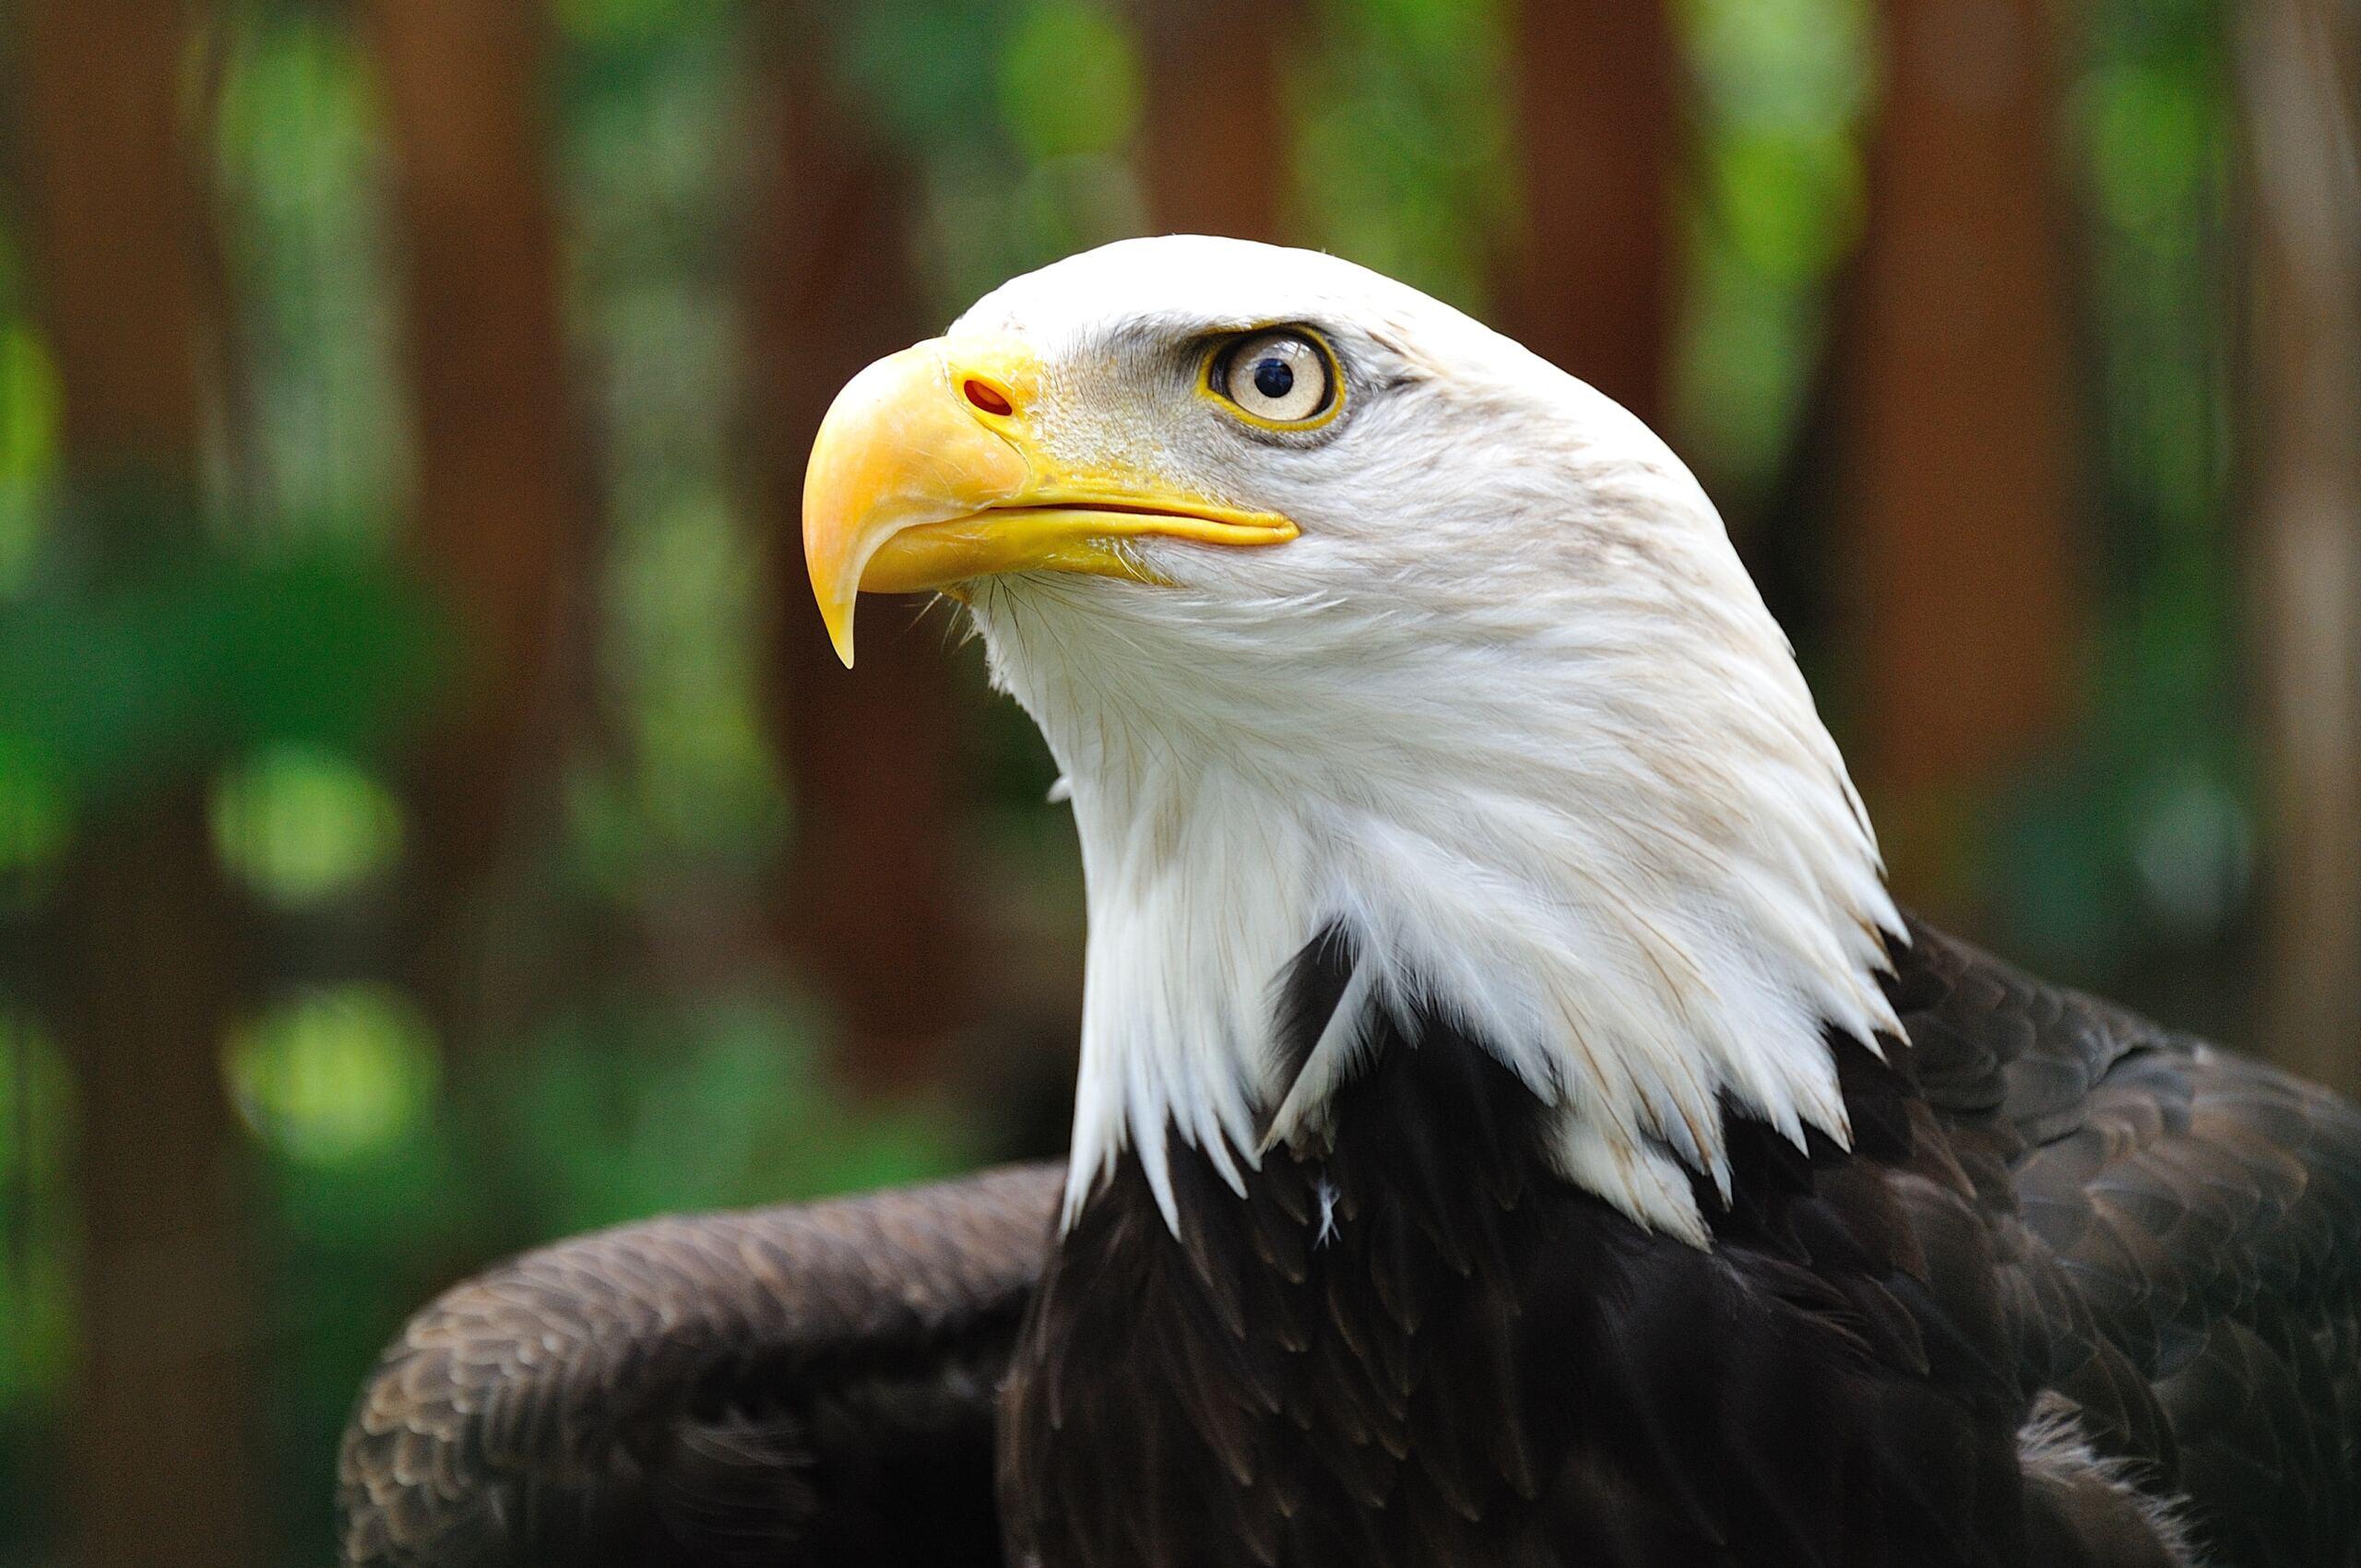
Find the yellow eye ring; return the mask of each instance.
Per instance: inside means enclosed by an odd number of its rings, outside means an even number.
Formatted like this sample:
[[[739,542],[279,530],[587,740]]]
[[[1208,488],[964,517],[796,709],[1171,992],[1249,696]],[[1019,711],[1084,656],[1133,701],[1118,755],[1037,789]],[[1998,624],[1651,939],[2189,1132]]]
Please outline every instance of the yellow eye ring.
[[[1320,429],[1342,411],[1346,394],[1345,380],[1335,352],[1323,335],[1302,326],[1263,327],[1228,337],[1209,347],[1200,371],[1198,393],[1217,404],[1228,415],[1259,429],[1292,433]],[[1305,373],[1316,372],[1316,384]]]

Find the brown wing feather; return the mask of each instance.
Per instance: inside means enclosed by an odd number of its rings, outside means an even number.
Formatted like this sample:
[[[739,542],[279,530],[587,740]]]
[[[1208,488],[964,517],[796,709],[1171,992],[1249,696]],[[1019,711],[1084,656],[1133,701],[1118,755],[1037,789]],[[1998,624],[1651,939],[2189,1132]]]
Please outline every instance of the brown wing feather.
[[[2054,1390],[2102,1453],[2131,1463],[2151,1490],[2180,1496],[2203,1561],[2250,1564],[2361,1562],[2361,1112],[2334,1095],[2250,1059],[2169,1032],[2090,996],[2046,986],[1971,947],[1920,927],[1898,987],[1916,1073],[1994,1218],[2027,1391]]]
[[[989,1488],[991,1398],[1012,1336],[1047,1247],[1062,1171],[1045,1165],[1011,1168],[953,1182],[799,1207],[658,1220],[585,1237],[528,1254],[454,1289],[413,1319],[364,1387],[339,1455],[340,1561],[375,1568],[538,1563],[998,1562]]]

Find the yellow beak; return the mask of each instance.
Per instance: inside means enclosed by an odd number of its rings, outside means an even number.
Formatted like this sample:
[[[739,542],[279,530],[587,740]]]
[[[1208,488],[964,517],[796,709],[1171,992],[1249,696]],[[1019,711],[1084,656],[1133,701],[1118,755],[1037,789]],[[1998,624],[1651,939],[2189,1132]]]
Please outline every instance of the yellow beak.
[[[854,607],[858,591],[903,592],[946,587],[997,573],[1059,571],[1157,580],[1121,541],[1152,535],[1229,546],[1279,544],[1298,536],[1286,517],[1235,508],[1174,490],[1120,459],[1079,469],[1049,457],[1036,439],[1028,418],[1042,382],[1038,361],[1014,339],[979,336],[926,341],[871,364],[846,386],[831,406],[815,440],[805,480],[803,518],[807,566],[825,624],[844,664],[852,666]]]

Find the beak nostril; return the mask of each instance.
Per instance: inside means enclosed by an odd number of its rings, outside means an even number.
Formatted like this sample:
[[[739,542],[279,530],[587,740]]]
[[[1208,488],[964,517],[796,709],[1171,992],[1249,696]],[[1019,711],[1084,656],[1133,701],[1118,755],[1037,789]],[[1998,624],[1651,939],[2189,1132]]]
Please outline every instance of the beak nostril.
[[[996,388],[979,379],[970,378],[963,382],[962,394],[971,405],[988,413],[1005,417],[1013,412],[1013,405],[1009,398]]]

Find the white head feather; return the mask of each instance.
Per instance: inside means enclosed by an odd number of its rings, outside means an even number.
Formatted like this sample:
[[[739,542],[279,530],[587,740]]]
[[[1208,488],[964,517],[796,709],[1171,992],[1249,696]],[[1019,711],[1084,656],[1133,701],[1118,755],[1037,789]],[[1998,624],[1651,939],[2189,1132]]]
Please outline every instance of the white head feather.
[[[1868,1041],[1899,1029],[1879,986],[1882,932],[1902,932],[1861,807],[1788,649],[1692,474],[1638,419],[1507,339],[1406,287],[1333,257],[1231,241],[1174,236],[1111,244],[1010,282],[980,302],[954,327],[1017,333],[1049,367],[1032,422],[1051,454],[1079,467],[1113,456],[1223,502],[1287,514],[1302,537],[1278,549],[1230,550],[1157,540],[1141,546],[1168,586],[1040,574],[979,583],[973,605],[996,678],[1037,719],[1070,784],[1091,904],[1082,1055],[1068,1218],[1128,1145],[1173,1221],[1166,1128],[1202,1151],[1235,1187],[1259,1160],[1258,1117],[1276,1105],[1274,1138],[1311,1136],[1381,1010],[1430,1009],[1463,1024],[1554,1109],[1559,1167],[1644,1224],[1703,1242],[1690,1170],[1726,1184],[1720,1096],[1800,1141],[1806,1127],[1850,1139],[1825,1028]],[[1259,432],[1213,408],[1176,368],[1207,333],[1278,323],[1310,325],[1333,343],[1347,377],[1343,413],[1312,436]],[[1350,932],[1360,961],[1339,1013],[1287,1094],[1273,1038],[1277,981],[1291,957],[1332,922]]]

